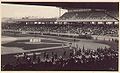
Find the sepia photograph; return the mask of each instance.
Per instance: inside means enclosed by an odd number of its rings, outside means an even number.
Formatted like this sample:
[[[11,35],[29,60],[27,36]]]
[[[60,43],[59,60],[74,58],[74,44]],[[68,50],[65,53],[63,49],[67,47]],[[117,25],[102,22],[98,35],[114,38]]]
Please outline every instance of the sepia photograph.
[[[2,12],[1,21],[1,71],[118,71],[119,55],[119,2],[1,2],[1,14]]]

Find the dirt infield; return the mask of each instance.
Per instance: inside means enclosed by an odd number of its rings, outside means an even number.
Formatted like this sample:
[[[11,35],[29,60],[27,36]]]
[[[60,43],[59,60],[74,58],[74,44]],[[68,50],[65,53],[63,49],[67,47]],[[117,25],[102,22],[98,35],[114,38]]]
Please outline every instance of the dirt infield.
[[[13,37],[15,39],[11,40],[13,39],[9,40],[6,40],[12,37],[3,37],[2,40],[5,42],[2,42],[2,50],[1,51],[2,55],[8,54],[12,54],[24,52],[34,51],[38,50],[42,50],[56,47],[61,47],[63,42],[54,40],[50,39],[52,40],[48,39],[46,40],[45,38],[43,41],[43,37],[41,41],[42,42],[30,42],[30,40],[31,38],[35,38],[36,37],[27,37],[29,38],[23,37]]]
[[[48,49],[51,48],[51,49],[55,47],[59,47],[60,49],[60,47],[69,46],[69,42],[72,42],[72,46],[75,47],[82,48],[84,45],[85,49],[92,49],[103,48],[107,47],[107,48],[111,47],[105,43],[105,44],[97,42],[93,40],[90,40],[86,39],[88,40],[82,39],[76,39],[76,41],[73,40],[73,38],[68,38],[52,37],[48,37],[42,38],[44,37],[7,37],[9,36],[5,37],[6,36],[2,37],[2,55],[5,54],[21,53],[21,51],[24,52],[33,51],[40,50],[44,50],[45,48],[45,51],[47,47]],[[35,42],[31,43],[30,40],[32,38],[40,38],[42,39],[40,43],[39,42],[37,43],[33,43]],[[64,46],[62,45],[63,43],[64,45]],[[11,40],[6,40],[9,39]],[[13,50],[14,48],[14,52]]]
[[[2,41],[2,55],[5,54],[21,53],[21,51],[24,52],[33,51],[40,50],[44,50],[45,48],[45,51],[47,47],[48,49],[51,48],[51,49],[55,47],[59,47],[60,49],[60,47],[69,46],[69,42],[72,42],[72,46],[75,47],[82,48],[83,46],[87,49],[92,49],[103,48],[108,47],[106,48],[110,47],[109,45],[100,43],[97,42],[97,43],[92,40],[86,40],[80,39],[79,41],[77,38],[75,42],[72,37],[72,40],[70,37],[70,39],[68,38],[61,38],[57,37],[59,38],[55,37],[56,38],[48,37],[50,38],[46,37],[48,38],[38,37],[26,37],[28,38],[24,37],[5,37],[5,35],[2,39],[2,40],[7,43],[3,43]],[[40,43],[39,42],[35,43],[36,42],[31,43],[30,40],[32,38],[40,38],[42,39]],[[62,45],[63,43],[64,45],[64,46]],[[6,40],[9,39],[11,40]],[[14,52],[13,50],[14,48]]]

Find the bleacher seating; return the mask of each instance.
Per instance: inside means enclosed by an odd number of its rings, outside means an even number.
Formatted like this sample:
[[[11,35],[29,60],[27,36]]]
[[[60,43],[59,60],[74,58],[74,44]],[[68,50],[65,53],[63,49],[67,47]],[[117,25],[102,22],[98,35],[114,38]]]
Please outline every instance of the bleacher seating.
[[[118,17],[118,16],[116,12],[112,11],[110,12],[109,10],[109,14],[108,16],[105,12],[106,11],[84,11],[80,12],[82,11],[76,12],[72,11],[74,12],[67,12],[61,16],[59,20],[85,20],[83,19],[88,20],[116,20],[113,18],[114,17],[119,18]],[[110,17],[109,15],[112,15],[113,17]],[[108,13],[108,12],[107,11],[107,13]]]
[[[90,24],[76,24],[76,26],[74,25],[63,25],[65,24],[57,25],[56,24],[50,25],[45,25],[47,24],[39,25],[33,25],[35,24],[31,25],[27,25],[23,24],[22,25],[18,24],[11,24],[9,25],[3,26],[2,29],[5,30],[7,29],[8,30],[22,31],[26,31],[37,32],[37,31],[43,33],[62,33],[77,34],[82,35],[86,34],[91,35],[100,35],[105,36],[103,35],[112,36],[116,36],[114,37],[118,36],[118,26],[116,25],[104,25]]]

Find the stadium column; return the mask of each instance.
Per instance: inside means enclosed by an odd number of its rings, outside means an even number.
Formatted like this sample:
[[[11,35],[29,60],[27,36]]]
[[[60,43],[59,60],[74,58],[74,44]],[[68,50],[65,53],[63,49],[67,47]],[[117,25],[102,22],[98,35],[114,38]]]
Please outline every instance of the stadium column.
[[[108,22],[104,21],[103,24],[106,24]]]
[[[61,15],[61,8],[59,8],[59,18]]]
[[[98,22],[93,22],[96,24],[98,24]]]
[[[91,21],[87,21],[86,24],[91,24]]]
[[[115,22],[112,23],[115,24]]]

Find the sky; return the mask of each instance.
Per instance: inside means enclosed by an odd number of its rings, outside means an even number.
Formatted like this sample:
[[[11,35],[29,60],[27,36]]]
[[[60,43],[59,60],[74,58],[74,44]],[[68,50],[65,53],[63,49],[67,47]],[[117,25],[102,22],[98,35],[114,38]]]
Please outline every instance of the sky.
[[[44,18],[42,17],[46,18],[50,18],[59,17],[59,8],[50,6],[42,6],[28,5],[24,5],[10,4],[1,4],[1,7],[2,17],[8,17],[19,18],[28,16],[31,17],[35,17]],[[63,9],[61,9],[61,15],[65,13],[67,10]]]

